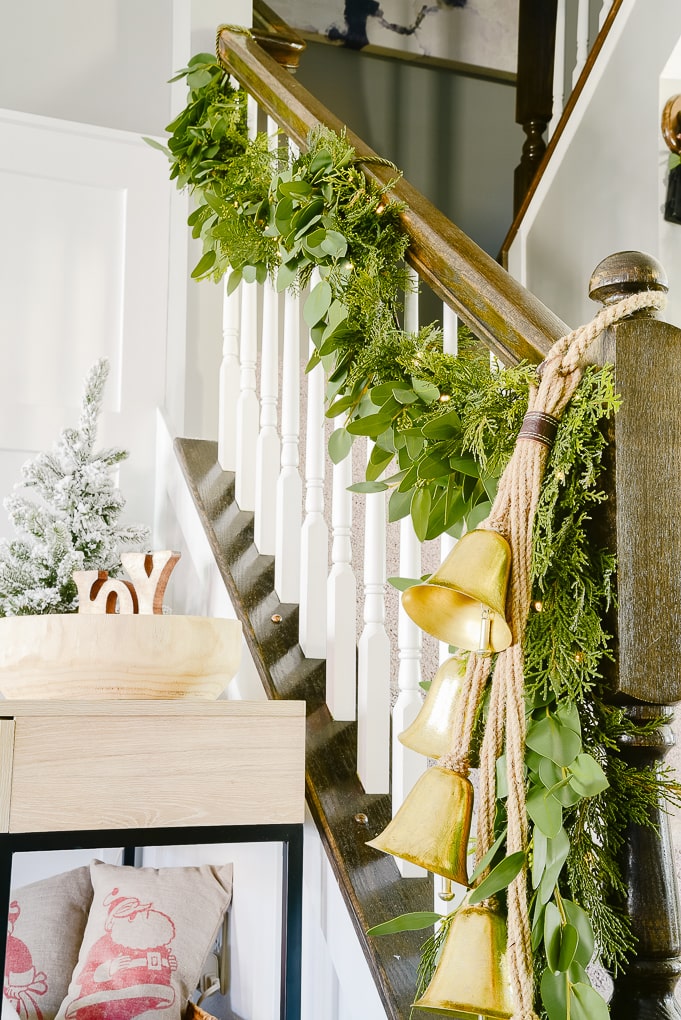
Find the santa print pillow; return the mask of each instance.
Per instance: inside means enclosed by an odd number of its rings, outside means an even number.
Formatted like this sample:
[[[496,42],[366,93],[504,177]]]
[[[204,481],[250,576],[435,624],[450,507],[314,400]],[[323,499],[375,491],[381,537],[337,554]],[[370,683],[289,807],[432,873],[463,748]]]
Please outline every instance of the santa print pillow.
[[[232,865],[151,869],[109,865],[96,861],[91,864],[93,899],[78,959],[66,996],[56,1020],[133,1020],[141,1016],[164,1020],[180,1020],[200,976],[203,965],[231,899]]]
[[[83,867],[12,890],[9,912],[4,981],[4,1003],[10,1004],[23,1020],[54,1020],[66,993],[71,974],[76,963],[92,897],[92,890],[89,867]],[[2,1016],[12,1016],[11,1009],[3,1010]]]

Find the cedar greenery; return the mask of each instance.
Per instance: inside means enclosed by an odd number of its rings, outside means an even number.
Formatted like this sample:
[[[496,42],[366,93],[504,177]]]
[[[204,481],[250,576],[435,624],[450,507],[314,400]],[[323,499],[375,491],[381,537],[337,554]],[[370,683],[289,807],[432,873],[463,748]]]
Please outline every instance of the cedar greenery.
[[[198,54],[182,72],[190,88],[187,109],[168,127],[171,178],[192,191],[196,204],[189,221],[204,250],[192,276],[217,280],[229,273],[228,288],[271,278],[278,290],[311,286],[303,311],[316,349],[309,366],[322,362],[327,378],[328,415],[343,422],[330,437],[329,454],[336,462],[346,457],[357,434],[375,441],[365,479],[351,488],[364,492],[390,491],[389,518],[394,521],[410,514],[420,540],[470,530],[487,517],[524,414],[535,367],[499,368],[465,328],[459,330],[459,356],[444,354],[441,330],[434,324],[410,335],[400,327],[400,295],[409,284],[403,260],[408,244],[390,188],[367,181],[346,139],[322,128],[311,133],[305,153],[292,157],[276,138],[246,138],[245,98],[210,54]],[[606,423],[618,406],[611,369],[589,368],[562,419],[547,467],[535,523],[533,545],[533,606],[525,637],[528,791],[533,939],[538,986],[537,1008],[552,1020],[575,1016],[607,1017],[607,1005],[591,986],[585,969],[594,954],[614,972],[624,965],[635,944],[626,913],[619,854],[628,823],[650,825],[659,799],[678,805],[681,789],[667,770],[633,769],[620,758],[618,739],[633,727],[621,709],[608,704],[604,668],[611,655],[607,622],[615,601],[615,561],[597,536],[593,523],[605,498],[601,483]],[[392,919],[372,930],[375,935],[437,925],[424,944],[418,978],[420,992],[427,985],[450,919],[429,913]],[[498,841],[485,864],[493,870],[468,898],[482,898],[486,888],[503,889],[519,864],[504,855],[504,784],[498,787]]]

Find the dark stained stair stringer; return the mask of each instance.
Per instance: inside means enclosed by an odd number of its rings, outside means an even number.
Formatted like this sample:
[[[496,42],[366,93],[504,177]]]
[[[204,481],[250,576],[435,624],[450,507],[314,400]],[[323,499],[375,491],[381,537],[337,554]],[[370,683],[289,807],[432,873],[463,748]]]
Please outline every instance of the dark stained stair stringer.
[[[253,514],[240,511],[234,500],[234,474],[222,471],[217,461],[217,443],[179,438],[174,442],[177,456],[238,618],[268,698],[303,699],[307,704],[306,798],[389,1019],[407,1020],[414,997],[419,946],[426,934],[421,931],[367,939],[365,929],[402,913],[433,909],[433,879],[401,879],[393,859],[366,846],[364,842],[379,833],[390,820],[390,796],[366,795],[356,775],[356,722],[333,722],[325,702],[325,660],[304,658],[298,642],[298,606],[280,603],[274,591],[274,557],[259,555],[253,543]],[[357,815],[367,815],[368,823],[355,820]],[[273,623],[272,615],[281,616],[281,622]]]

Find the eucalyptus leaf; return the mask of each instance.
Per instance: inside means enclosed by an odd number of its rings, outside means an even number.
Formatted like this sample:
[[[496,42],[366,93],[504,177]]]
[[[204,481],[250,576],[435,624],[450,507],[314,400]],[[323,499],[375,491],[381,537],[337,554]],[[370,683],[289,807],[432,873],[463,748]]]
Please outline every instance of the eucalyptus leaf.
[[[453,435],[459,434],[461,429],[461,421],[459,416],[455,409],[439,415],[428,422],[423,427],[423,433],[427,438],[435,440],[442,439],[451,439]]]
[[[551,715],[545,715],[540,720],[532,722],[528,730],[526,740],[527,746],[561,766],[569,766],[581,750],[581,738],[571,729],[564,726]]]
[[[422,579],[417,578],[388,577],[387,582],[398,591],[404,591],[413,586],[422,583]]]
[[[547,968],[541,976],[540,988],[542,1003],[550,1020],[568,1020],[568,999],[570,983],[567,974],[555,974]]]
[[[571,775],[570,784],[582,797],[592,797],[608,788],[609,783],[601,766],[592,756],[586,753],[580,753],[568,768]]]
[[[472,905],[481,902],[507,887],[516,878],[523,868],[526,858],[525,852],[519,851],[504,858],[489,874],[469,895],[468,902]]]
[[[571,1011],[570,1016],[572,1020],[609,1020],[610,1012],[607,1004],[598,992],[590,985],[583,983],[576,983],[571,986]]]
[[[419,541],[424,541],[427,533],[429,516],[432,503],[432,498],[430,490],[426,486],[415,490],[412,497],[410,510],[415,532]]]
[[[423,437],[417,432],[410,432],[405,435],[405,437],[407,452],[411,460],[416,460],[420,455],[423,449],[424,443]]]
[[[388,490],[388,487],[386,483],[381,481],[363,481],[354,484],[348,487],[348,491],[357,493],[370,494],[383,492]]]
[[[475,506],[466,516],[467,527],[469,531],[475,530],[490,514],[492,505],[489,501],[483,501]]]
[[[562,918],[557,906],[553,903],[547,903],[544,917],[544,947],[549,968],[554,972],[560,969],[558,965],[561,945],[561,938]]]
[[[552,795],[542,788],[533,788],[526,798],[526,806],[529,816],[547,837],[552,838],[558,834],[562,824],[562,806]]]
[[[561,872],[569,853],[570,847],[570,841],[565,829],[562,825],[554,837],[546,839],[546,857],[544,871],[542,875],[537,894],[540,902],[547,903],[553,895]]]
[[[568,971],[574,959],[579,939],[577,931],[570,923],[566,923],[562,928],[561,932],[560,951],[556,970],[563,972]]]
[[[366,478],[369,480],[375,480],[381,476],[393,459],[393,454],[375,445],[368,462],[366,470]]]
[[[458,457],[460,456],[452,456],[449,461],[451,469],[467,476],[478,479],[480,474],[480,470],[478,465],[474,458],[470,456]]]
[[[347,251],[348,244],[346,238],[339,232],[331,229],[326,231],[326,236],[320,246],[326,254],[335,259],[344,257]]]
[[[548,839],[539,827],[535,826],[533,830],[533,848],[531,874],[532,886],[535,890],[539,885],[545,869],[547,861]]]
[[[595,945],[593,932],[590,919],[586,912],[579,905],[568,899],[563,899],[563,908],[570,923],[578,932],[579,941],[575,956],[575,962],[586,968],[591,961],[594,953]]]
[[[555,708],[555,715],[559,722],[581,736],[581,722],[577,705],[565,702]]]
[[[421,911],[403,914],[368,929],[366,934],[372,936],[391,934],[406,931],[419,930],[433,926],[442,920],[442,915],[434,912]]]
[[[353,442],[353,436],[349,434],[345,428],[339,428],[334,431],[329,438],[328,445],[328,449],[330,458],[334,464],[338,464],[346,458],[350,452]]]
[[[330,284],[325,280],[320,280],[312,289],[305,302],[303,309],[303,316],[306,323],[309,327],[316,325],[325,315],[331,304],[333,296],[332,290]]]
[[[440,391],[438,387],[432,382],[414,377],[412,377],[412,385],[414,390],[423,402],[429,404],[439,399]]]
[[[391,422],[391,417],[383,412],[377,412],[379,413],[358,417],[347,424],[347,430],[352,434],[372,437],[380,435]]]
[[[242,275],[239,270],[233,270],[229,276],[226,289],[227,296],[231,296],[241,283]]]
[[[394,522],[402,519],[408,515],[410,511],[412,491],[402,492],[395,490],[390,497],[388,507],[388,521]]]
[[[504,828],[491,847],[483,856],[474,870],[470,878],[470,884],[473,885],[489,866],[505,840],[507,833],[507,828]]]
[[[205,252],[191,273],[191,277],[194,279],[200,278],[206,274],[214,267],[216,260],[216,253],[214,250],[210,250]]]

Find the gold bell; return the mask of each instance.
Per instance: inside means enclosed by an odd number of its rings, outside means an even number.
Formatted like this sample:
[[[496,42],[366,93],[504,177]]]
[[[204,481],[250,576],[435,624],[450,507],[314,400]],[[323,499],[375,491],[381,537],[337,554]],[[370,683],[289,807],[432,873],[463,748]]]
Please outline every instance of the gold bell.
[[[507,932],[505,920],[501,914],[485,905],[463,906],[455,916],[446,935],[440,958],[432,978],[422,997],[414,1004],[416,1008],[440,1014],[464,1018],[479,1017],[507,1020],[514,1011],[506,961],[507,947]]]
[[[466,669],[466,661],[463,657],[452,656],[441,665],[434,676],[419,713],[409,727],[399,734],[398,738],[402,744],[419,753],[436,759],[451,751],[452,732],[454,716]]]
[[[473,804],[473,787],[469,780],[458,773],[436,765],[430,768],[419,778],[392,820],[384,830],[367,844],[383,852],[402,858],[463,885],[468,886],[467,856]]]
[[[438,570],[427,581],[406,589],[402,596],[402,604],[406,612],[421,628],[439,639],[459,648],[475,651],[481,654],[500,651],[512,644],[512,635],[505,618],[506,594],[511,562],[510,546],[504,537],[495,531],[480,529],[465,534],[457,543]]]

